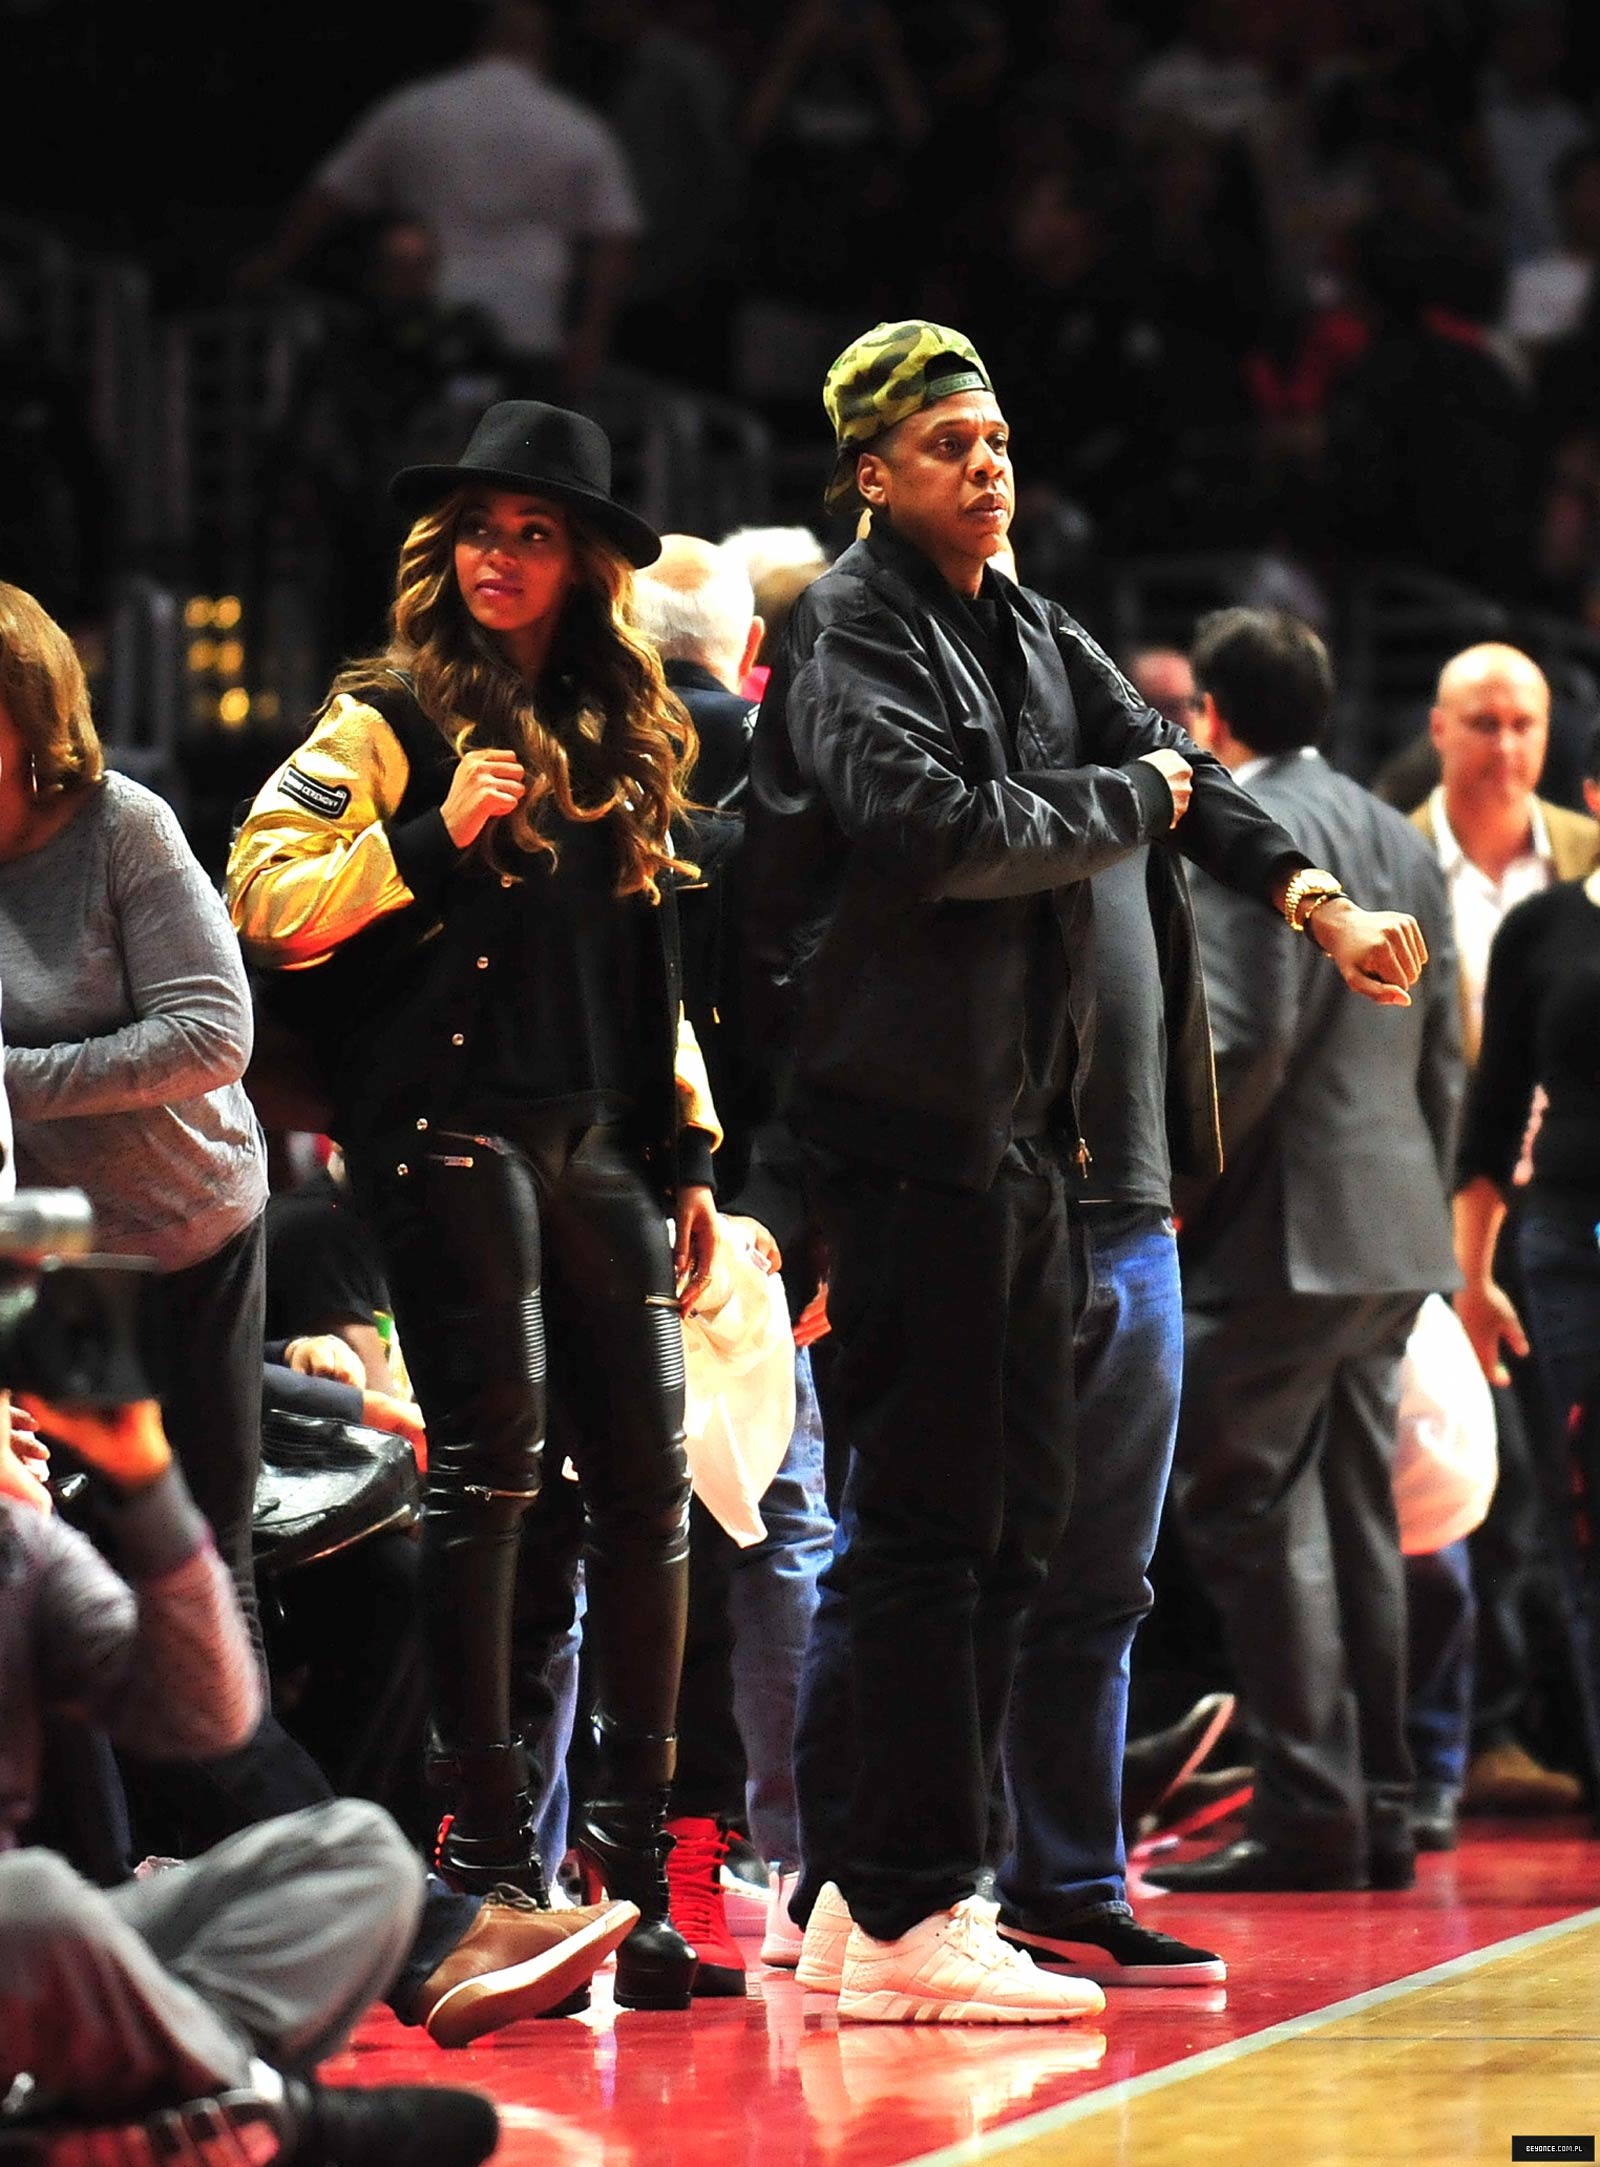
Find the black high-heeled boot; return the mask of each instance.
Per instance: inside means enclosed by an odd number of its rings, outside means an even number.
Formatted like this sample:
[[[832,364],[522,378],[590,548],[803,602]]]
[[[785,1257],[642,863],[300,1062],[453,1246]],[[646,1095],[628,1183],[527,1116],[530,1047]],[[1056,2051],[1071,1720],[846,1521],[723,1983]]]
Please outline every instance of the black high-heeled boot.
[[[609,1897],[637,1904],[642,1917],[617,1950],[614,1999],[623,2008],[687,2009],[699,1957],[671,1922],[665,1865],[672,1839],[664,1833],[676,1739],[670,1736],[621,1736],[599,1715],[595,1723],[598,1754],[597,1794],[585,1803],[573,1843],[584,1872],[586,1898],[597,1883]]]
[[[436,1747],[429,1750],[426,1775],[446,1806],[435,1844],[434,1868],[457,1889],[470,1894],[486,1894],[498,1886],[514,1886],[543,1908],[549,1907],[548,1888],[533,1843],[533,1802],[526,1755],[520,1743],[514,1742],[453,1753]]]

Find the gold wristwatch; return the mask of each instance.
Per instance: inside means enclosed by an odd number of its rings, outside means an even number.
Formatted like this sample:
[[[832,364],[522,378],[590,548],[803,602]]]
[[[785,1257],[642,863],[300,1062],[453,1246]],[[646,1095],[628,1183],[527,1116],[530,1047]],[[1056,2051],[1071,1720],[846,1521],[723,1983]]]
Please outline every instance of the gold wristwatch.
[[[1311,915],[1323,904],[1346,893],[1337,876],[1324,869],[1306,867],[1298,870],[1290,879],[1285,889],[1282,906],[1283,914],[1290,928],[1296,932],[1305,931]]]

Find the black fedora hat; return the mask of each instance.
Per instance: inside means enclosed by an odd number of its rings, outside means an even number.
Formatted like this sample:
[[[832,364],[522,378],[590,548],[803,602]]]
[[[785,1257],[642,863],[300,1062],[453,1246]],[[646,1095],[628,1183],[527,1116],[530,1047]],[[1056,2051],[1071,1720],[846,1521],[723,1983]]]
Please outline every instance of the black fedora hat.
[[[650,564],[660,555],[660,538],[646,521],[616,502],[611,494],[612,464],[610,442],[601,427],[587,416],[537,401],[513,400],[493,404],[478,421],[458,463],[414,465],[400,470],[390,483],[391,501],[413,519],[456,489],[474,483],[548,498],[571,508],[615,544],[634,567]]]

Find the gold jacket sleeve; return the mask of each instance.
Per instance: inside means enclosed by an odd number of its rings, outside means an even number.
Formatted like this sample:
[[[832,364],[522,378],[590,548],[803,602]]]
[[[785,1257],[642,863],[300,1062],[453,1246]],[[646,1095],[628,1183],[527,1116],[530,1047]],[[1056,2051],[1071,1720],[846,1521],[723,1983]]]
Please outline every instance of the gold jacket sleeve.
[[[680,1005],[675,1069],[680,1128],[692,1127],[707,1132],[712,1138],[712,1148],[716,1149],[723,1141],[723,1131],[712,1100],[704,1058],[691,1024]]]
[[[285,968],[319,962],[354,933],[413,900],[399,874],[384,823],[399,806],[410,769],[394,730],[377,711],[342,693],[330,704],[313,731],[259,791],[229,853],[226,882],[227,905],[246,953]],[[322,810],[307,802],[320,798]]]

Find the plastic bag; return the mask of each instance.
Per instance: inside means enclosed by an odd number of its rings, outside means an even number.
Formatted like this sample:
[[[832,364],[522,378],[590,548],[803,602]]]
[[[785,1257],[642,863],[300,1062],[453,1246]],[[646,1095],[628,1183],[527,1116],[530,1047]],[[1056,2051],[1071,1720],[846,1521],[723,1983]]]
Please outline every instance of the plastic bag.
[[[1404,1555],[1432,1554],[1477,1529],[1488,1511],[1497,1478],[1497,1427],[1491,1392],[1464,1329],[1451,1306],[1436,1293],[1424,1301],[1414,1324],[1404,1359],[1393,1487]]]
[[[795,1346],[782,1278],[764,1265],[746,1239],[724,1221],[728,1236],[699,1306],[683,1323],[686,1376],[685,1425],[687,1454],[694,1493],[738,1545],[748,1548],[766,1537],[758,1504],[788,1450],[795,1422]]]

